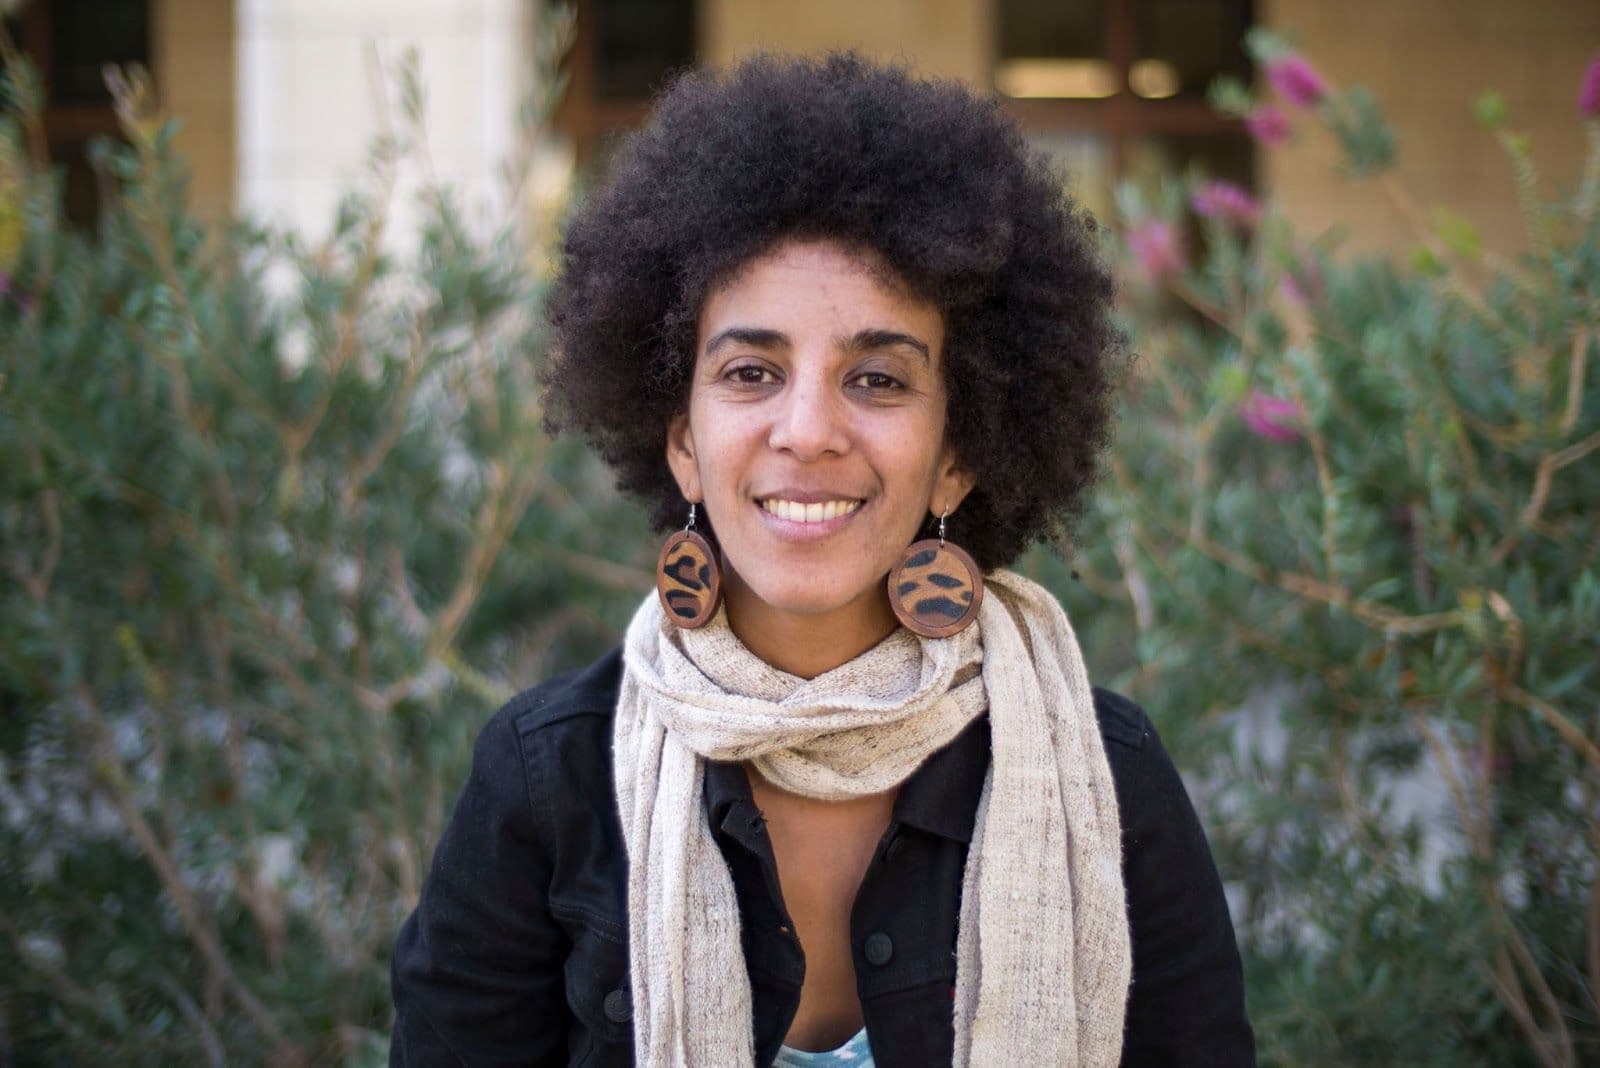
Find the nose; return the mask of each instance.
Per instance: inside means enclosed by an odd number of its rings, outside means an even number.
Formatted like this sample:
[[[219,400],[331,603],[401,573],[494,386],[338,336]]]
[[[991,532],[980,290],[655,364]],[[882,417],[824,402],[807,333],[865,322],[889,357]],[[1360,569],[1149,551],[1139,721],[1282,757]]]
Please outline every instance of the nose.
[[[846,425],[845,398],[819,375],[796,375],[778,397],[768,444],[776,450],[786,451],[803,461],[815,460],[829,453],[842,454],[849,449],[849,437]]]

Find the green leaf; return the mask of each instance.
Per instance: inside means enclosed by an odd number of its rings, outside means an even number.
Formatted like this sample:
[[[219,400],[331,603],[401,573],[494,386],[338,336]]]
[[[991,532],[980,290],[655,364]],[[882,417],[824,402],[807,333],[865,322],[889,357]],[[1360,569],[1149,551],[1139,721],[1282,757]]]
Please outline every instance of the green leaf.
[[[1412,270],[1427,277],[1441,277],[1448,273],[1448,268],[1432,250],[1425,246],[1417,246],[1411,252],[1409,262]]]
[[[1481,238],[1477,229],[1469,220],[1443,206],[1435,206],[1432,213],[1432,226],[1447,248],[1458,257],[1476,261],[1482,253]]]
[[[1235,117],[1242,117],[1256,105],[1255,95],[1251,88],[1239,78],[1225,74],[1212,80],[1207,89],[1207,98],[1213,109],[1223,114]]]
[[[1474,103],[1474,114],[1480,124],[1489,129],[1497,129],[1505,123],[1508,113],[1507,104],[1502,94],[1497,91],[1486,91],[1478,97]]]

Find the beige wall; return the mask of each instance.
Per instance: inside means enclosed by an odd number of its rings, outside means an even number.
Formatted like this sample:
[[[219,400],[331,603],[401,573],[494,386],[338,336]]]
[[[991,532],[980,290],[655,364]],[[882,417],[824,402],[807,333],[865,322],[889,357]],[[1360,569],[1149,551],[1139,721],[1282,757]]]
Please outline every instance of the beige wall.
[[[175,145],[192,167],[191,191],[193,204],[205,216],[221,218],[233,209],[236,171],[235,68],[235,21],[233,0],[157,0],[152,6],[152,72],[164,111],[182,121]]]
[[[1512,127],[1530,135],[1547,196],[1571,187],[1585,143],[1574,104],[1582,69],[1600,45],[1600,2],[1544,0],[1258,0],[1260,20],[1299,37],[1307,54],[1338,84],[1364,83],[1377,94],[1399,135],[1401,181],[1425,213],[1438,203],[1475,221],[1490,248],[1514,252],[1525,245],[1506,158],[1472,117],[1471,103],[1483,89],[1498,89],[1509,103]],[[993,0],[700,0],[701,55],[717,66],[760,48],[807,52],[852,46],[879,58],[908,60],[920,71],[989,86],[994,52]],[[193,166],[194,199],[203,212],[219,216],[240,203],[235,191],[289,178],[256,159],[246,168],[239,163],[241,126],[255,127],[298,89],[285,75],[245,114],[239,113],[237,48],[261,36],[240,25],[235,0],[157,0],[153,5],[153,66],[166,109],[184,120],[178,143]],[[1261,183],[1308,233],[1344,223],[1353,249],[1405,252],[1418,242],[1407,220],[1375,184],[1339,177],[1337,147],[1323,130],[1305,122],[1296,144],[1263,154]],[[367,95],[359,49],[351,47],[335,63],[321,54],[307,99],[312,111],[278,132],[296,152],[310,152],[320,168],[333,159],[347,166],[360,151],[365,125],[331,121]],[[482,91],[478,99],[433,128],[446,141],[484,122]],[[308,0],[282,5],[249,0],[251,28],[271,11],[280,21],[318,6]],[[459,95],[458,69],[430,71],[433,101]],[[512,0],[476,0],[452,18],[471,18],[474,36],[486,11],[507,6]],[[480,132],[467,143],[442,145],[446,161],[478,155]],[[331,208],[333,180],[319,174],[326,186],[314,207],[319,218]],[[352,83],[331,97],[326,90],[335,70]],[[377,36],[405,34],[387,18]],[[329,139],[306,136],[325,126],[339,131]],[[367,37],[381,23],[368,23],[349,37]],[[340,10],[341,24],[360,22],[353,10]],[[480,70],[481,56],[459,69]]]
[[[1508,101],[1511,128],[1529,134],[1547,198],[1573,188],[1585,141],[1575,104],[1583,68],[1600,47],[1600,1],[1577,0],[1262,0],[1262,17],[1277,30],[1298,32],[1305,52],[1337,84],[1365,84],[1375,93],[1396,131],[1400,157],[1399,177],[1425,214],[1440,204],[1473,220],[1489,248],[1511,253],[1526,247],[1507,157],[1473,117],[1472,103],[1483,90],[1497,89]],[[1375,184],[1340,178],[1334,171],[1340,155],[1329,134],[1308,127],[1293,146],[1266,153],[1261,178],[1297,222],[1313,233],[1341,221],[1352,229],[1352,249],[1403,252],[1418,244],[1414,228]]]
[[[854,48],[881,60],[907,59],[920,73],[956,78],[986,87],[990,82],[994,46],[992,42],[991,0],[700,0],[700,54],[707,64],[720,67],[750,52],[765,49],[789,52],[814,52],[839,48]]]
[[[364,181],[373,140],[398,121],[398,98],[391,74],[408,49],[416,48],[425,104],[422,158],[408,157],[400,168],[384,236],[396,247],[404,247],[415,234],[420,210],[415,193],[434,178],[457,191],[467,223],[488,227],[504,218],[504,191],[499,167],[520,145],[516,112],[530,80],[533,4],[527,0],[238,0],[238,203],[241,211],[319,239],[332,228],[341,196]]]

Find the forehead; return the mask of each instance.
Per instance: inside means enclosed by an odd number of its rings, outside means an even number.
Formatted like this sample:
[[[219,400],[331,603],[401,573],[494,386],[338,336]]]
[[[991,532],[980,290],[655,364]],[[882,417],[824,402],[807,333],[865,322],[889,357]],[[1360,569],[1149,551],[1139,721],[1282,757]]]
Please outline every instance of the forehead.
[[[699,338],[702,345],[710,333],[730,325],[801,328],[894,328],[917,334],[936,351],[943,336],[943,317],[936,305],[914,294],[905,280],[872,251],[851,248],[833,241],[790,239],[753,258],[710,290],[699,315]],[[756,316],[764,321],[742,321]]]

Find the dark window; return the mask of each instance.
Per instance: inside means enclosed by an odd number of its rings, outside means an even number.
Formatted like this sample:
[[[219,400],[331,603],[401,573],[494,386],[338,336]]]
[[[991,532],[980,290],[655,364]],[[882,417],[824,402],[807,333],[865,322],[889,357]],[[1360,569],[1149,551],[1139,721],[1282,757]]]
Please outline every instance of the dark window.
[[[1001,58],[1036,57],[1103,58],[1106,38],[1106,10],[1100,3],[1053,3],[1034,0],[1003,0],[999,6],[999,41]]]
[[[594,28],[594,92],[599,99],[609,101],[633,101],[650,97],[673,72],[695,63],[694,13],[692,0],[593,0]]]
[[[576,37],[567,61],[568,88],[557,114],[558,126],[572,137],[578,162],[586,169],[601,168],[619,134],[644,120],[651,98],[676,72],[695,65],[697,36],[694,0],[577,0]]]
[[[53,105],[69,107],[111,106],[102,71],[105,64],[137,64],[149,68],[149,0],[55,0],[47,5],[50,23],[50,98]]]
[[[1129,77],[1136,94],[1147,97],[1204,100],[1211,81],[1224,73],[1248,82],[1251,74],[1250,65],[1241,43],[1249,24],[1251,11],[1248,3],[1198,2],[1191,0],[1139,0],[1134,9],[1136,57]],[[1165,95],[1148,90],[1167,87],[1169,77],[1171,92]]]
[[[36,66],[46,91],[43,121],[46,150],[51,160],[65,170],[65,203],[68,220],[79,225],[91,225],[99,211],[95,179],[88,160],[88,144],[98,136],[118,136],[119,129],[102,71],[106,65],[150,65],[150,0],[33,0],[20,13],[5,20],[6,31],[14,45]],[[0,107],[11,108],[16,104],[8,89],[0,90]]]
[[[1195,163],[1213,174],[1253,186],[1254,147],[1237,122],[1213,112],[1205,97],[1213,79],[1226,73],[1248,80],[1250,65],[1241,43],[1254,15],[1252,0],[1098,0],[1069,4],[1054,0],[1000,0],[994,86],[1033,142],[1062,161],[1075,177],[1075,192],[1093,212],[1109,213],[1115,181],[1160,169],[1181,170]]]

